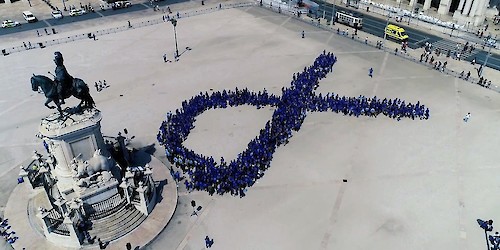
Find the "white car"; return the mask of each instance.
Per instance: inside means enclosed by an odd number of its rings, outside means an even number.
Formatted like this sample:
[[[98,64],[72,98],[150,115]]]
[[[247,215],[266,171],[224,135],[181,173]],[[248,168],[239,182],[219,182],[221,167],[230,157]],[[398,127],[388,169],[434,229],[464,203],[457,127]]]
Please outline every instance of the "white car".
[[[3,28],[7,28],[19,26],[20,24],[19,22],[10,20],[6,20],[2,22],[1,27]]]
[[[496,46],[497,41],[495,39],[489,38],[490,39],[486,38],[485,41],[485,43],[487,46],[495,48]]]
[[[78,16],[82,15],[86,13],[85,10],[81,9],[71,9],[69,14],[71,15],[69,16]]]
[[[38,21],[36,17],[29,11],[24,11],[22,14],[24,19],[29,23],[36,22]]]
[[[112,7],[115,11],[115,9],[127,8],[131,6],[131,3],[127,1],[118,1],[114,3],[113,3]]]
[[[63,18],[62,12],[59,10],[55,10],[51,12],[51,15],[54,17],[52,18],[59,19]]]

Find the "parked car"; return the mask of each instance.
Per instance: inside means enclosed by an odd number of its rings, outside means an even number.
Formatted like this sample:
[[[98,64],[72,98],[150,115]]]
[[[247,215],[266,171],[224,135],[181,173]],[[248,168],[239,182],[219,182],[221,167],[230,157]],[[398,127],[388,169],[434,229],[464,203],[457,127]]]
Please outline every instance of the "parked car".
[[[55,10],[51,12],[51,15],[54,17],[52,18],[59,19],[63,18],[63,15],[61,11],[59,10]]]
[[[86,13],[85,10],[81,9],[71,9],[69,15],[72,16],[78,16],[82,15]]]
[[[24,19],[29,23],[36,22],[37,22],[37,18],[29,11],[24,11],[22,14]]]
[[[131,3],[127,1],[118,1],[112,4],[112,9],[114,10],[116,9],[127,8],[131,6]]]
[[[2,22],[1,26],[2,28],[6,28],[15,27],[21,25],[19,22],[10,20],[6,20]]]
[[[495,48],[496,47],[497,41],[494,39],[490,38],[487,38],[483,41],[485,41],[485,43],[487,46]]]

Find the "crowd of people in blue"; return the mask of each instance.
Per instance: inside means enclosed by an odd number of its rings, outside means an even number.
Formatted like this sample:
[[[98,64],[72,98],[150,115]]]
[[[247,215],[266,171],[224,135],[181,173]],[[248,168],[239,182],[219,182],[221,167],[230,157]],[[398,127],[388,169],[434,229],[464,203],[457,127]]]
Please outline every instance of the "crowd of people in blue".
[[[10,244],[12,244],[16,242],[16,240],[20,237],[16,236],[16,232],[12,230],[10,225],[8,223],[8,219],[4,219],[0,218],[0,235]]]
[[[196,190],[206,190],[211,196],[215,193],[222,195],[228,193],[235,196],[245,197],[246,188],[251,186],[264,175],[264,171],[269,168],[276,148],[287,143],[294,133],[299,130],[308,112],[322,112],[331,111],[357,117],[361,115],[375,117],[381,114],[397,120],[402,118],[429,119],[429,109],[420,103],[412,104],[399,99],[381,99],[376,97],[368,98],[363,96],[355,97],[348,97],[330,93],[324,96],[320,94],[316,95],[314,91],[319,85],[320,80],[326,77],[332,71],[338,57],[329,52],[324,51],[315,60],[312,66],[307,67],[301,72],[294,74],[290,88],[282,88],[282,96],[277,96],[266,91],[252,92],[247,89],[224,90],[211,93],[201,93],[182,103],[182,108],[176,110],[174,114],[168,113],[157,134],[157,138],[161,145],[165,147],[168,160],[182,171],[187,178],[182,177],[179,171],[172,169],[171,173],[178,182],[184,179],[184,184],[189,191]],[[252,141],[248,143],[246,150],[238,154],[236,158],[229,162],[222,158],[218,164],[213,157],[198,154],[182,145],[192,131],[197,116],[210,109],[232,107],[247,104],[260,108],[264,106],[271,106],[275,108],[272,118]]]

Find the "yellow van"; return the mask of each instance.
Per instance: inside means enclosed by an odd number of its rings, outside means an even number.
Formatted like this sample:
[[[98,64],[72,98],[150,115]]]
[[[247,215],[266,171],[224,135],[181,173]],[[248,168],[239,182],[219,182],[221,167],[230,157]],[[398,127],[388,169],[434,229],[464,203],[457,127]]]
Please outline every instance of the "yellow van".
[[[408,39],[410,37],[406,34],[404,29],[398,26],[391,24],[389,24],[385,29],[385,34],[388,38],[392,38],[399,41],[405,41],[405,43]]]

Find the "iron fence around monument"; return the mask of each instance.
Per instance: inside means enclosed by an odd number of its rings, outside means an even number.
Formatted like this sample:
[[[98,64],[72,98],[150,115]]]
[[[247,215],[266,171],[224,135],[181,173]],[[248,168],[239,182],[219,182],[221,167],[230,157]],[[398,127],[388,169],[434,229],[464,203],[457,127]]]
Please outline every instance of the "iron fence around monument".
[[[97,220],[105,217],[116,212],[122,208],[127,204],[127,200],[123,198],[122,198],[120,194],[116,194],[114,195],[108,199],[92,204],[89,205],[85,204],[84,205],[85,214],[89,216],[89,218],[93,220]]]
[[[47,225],[46,225],[49,232],[53,232],[61,235],[68,236],[70,235],[69,230],[65,224],[63,223],[63,219],[61,213],[60,215],[59,211],[54,208],[50,210],[49,210],[46,218]]]
[[[32,160],[28,165],[26,169],[27,173],[27,177],[33,189],[34,189],[45,186],[45,182],[43,174],[38,171],[40,167],[36,160]]]

